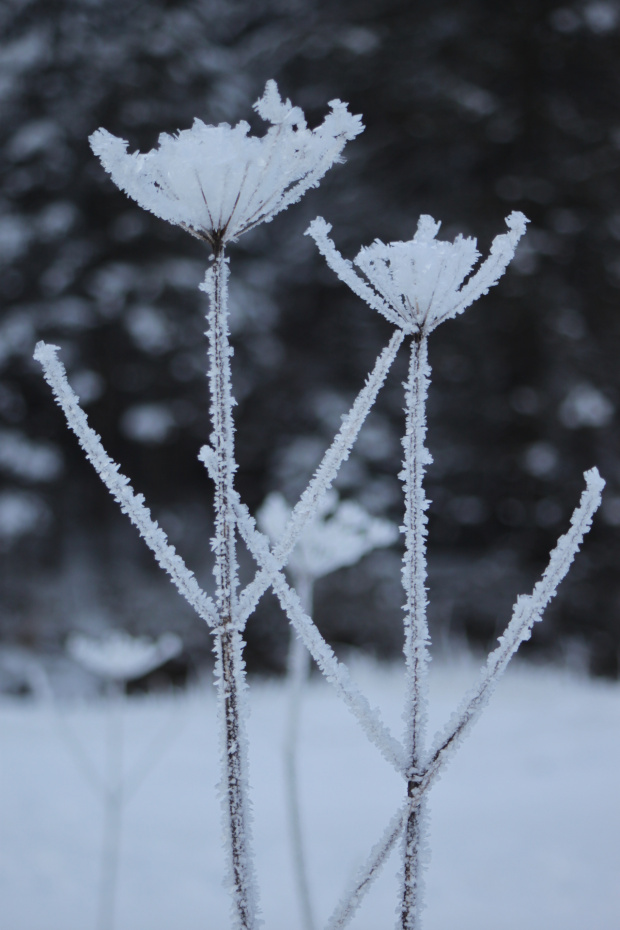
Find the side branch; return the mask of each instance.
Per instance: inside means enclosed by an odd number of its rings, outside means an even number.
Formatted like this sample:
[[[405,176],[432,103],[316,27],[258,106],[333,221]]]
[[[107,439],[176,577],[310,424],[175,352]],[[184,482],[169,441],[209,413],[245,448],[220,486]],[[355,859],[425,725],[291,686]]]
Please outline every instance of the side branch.
[[[559,583],[563,580],[591,525],[594,514],[600,505],[602,490],[605,484],[597,469],[593,468],[585,473],[586,488],[582,493],[580,503],[573,514],[568,532],[560,538],[551,554],[547,568],[530,595],[519,596],[513,610],[513,615],[504,633],[499,639],[499,645],[489,656],[482,670],[478,684],[465,700],[437,741],[424,770],[423,791],[430,784],[447,760],[451,751],[455,748],[469,730],[488,701],[509,661],[522,642],[529,639],[534,623],[541,620],[543,612],[556,593]]]
[[[342,256],[329,236],[332,227],[321,216],[312,221],[305,234],[313,238],[317,247],[331,269],[343,283],[372,308],[379,312],[388,320],[399,328],[403,327],[404,321],[382,297],[356,271],[352,262]]]
[[[212,627],[216,625],[216,611],[212,600],[199,586],[193,574],[169,542],[165,533],[152,518],[149,510],[145,505],[143,495],[134,492],[127,478],[119,472],[119,467],[107,454],[98,435],[90,426],[77,397],[69,385],[65,369],[57,356],[59,347],[41,342],[36,345],[34,357],[42,366],[45,378],[64,413],[69,426],[76,435],[87,457],[114,498],[138,530],[160,565],[170,576],[177,589],[205,622]]]
[[[365,419],[371,408],[394,360],[405,335],[401,330],[397,330],[377,360],[373,369],[343,422],[339,431],[325,454],[312,479],[295,507],[281,539],[273,551],[274,565],[279,570],[285,567],[288,557],[304,529],[315,515],[324,495],[328,491],[342,464],[348,457]],[[264,569],[258,571],[254,579],[244,590],[239,600],[239,623],[244,624],[255,608],[260,598],[271,584],[269,572]]]

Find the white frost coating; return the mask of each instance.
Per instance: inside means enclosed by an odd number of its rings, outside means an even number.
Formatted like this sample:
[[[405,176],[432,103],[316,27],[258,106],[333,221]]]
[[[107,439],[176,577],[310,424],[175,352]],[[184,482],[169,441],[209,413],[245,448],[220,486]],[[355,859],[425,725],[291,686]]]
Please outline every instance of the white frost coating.
[[[298,595],[289,585],[269,547],[267,539],[257,529],[253,518],[234,491],[234,504],[238,530],[251,553],[258,563],[263,566],[272,587],[291,623],[328,681],[334,686],[336,691],[360,723],[369,740],[378,747],[383,756],[403,776],[406,771],[402,747],[380,718],[378,710],[371,708],[366,698],[352,682],[347,667],[340,663],[312,620],[305,612]],[[212,451],[207,447],[202,448],[199,457],[210,471],[212,460]]]
[[[404,715],[407,732],[405,744],[410,760],[412,773],[418,772],[422,761],[427,704],[427,677],[429,633],[426,615],[427,602],[426,585],[427,569],[426,564],[427,510],[429,505],[423,486],[425,466],[433,461],[425,444],[426,430],[426,403],[430,378],[427,337],[423,336],[420,340],[412,342],[408,381],[405,386],[406,404],[406,430],[402,442],[404,453],[403,469],[400,475],[404,485],[405,510],[403,530],[405,537],[405,553],[403,558],[402,579],[406,596],[405,611],[406,707]]]
[[[272,124],[263,137],[250,136],[247,122],[210,126],[197,119],[191,129],[180,131],[176,136],[160,134],[158,147],[147,153],[126,153],[128,143],[101,128],[90,136],[91,147],[116,185],[145,209],[213,244],[231,241],[263,221],[269,221],[317,184],[331,166],[339,160],[345,144],[364,130],[360,117],[349,113],[345,104],[338,100],[330,101],[331,111],[317,129],[308,129],[301,109],[281,100],[276,83],[272,80],[267,82],[263,96],[253,106],[264,120]]]
[[[398,528],[388,520],[373,517],[358,504],[352,501],[339,502],[338,495],[333,489],[324,496],[313,519],[299,540],[288,561],[288,566],[293,573],[313,580],[318,579],[342,567],[354,565],[364,556],[376,548],[388,546],[398,539]],[[276,543],[286,530],[292,512],[284,497],[275,491],[266,498],[257,515],[257,521],[261,530],[268,535],[272,543]]]
[[[343,462],[347,459],[367,415],[373,405],[404,338],[403,330],[398,330],[379,356],[371,373],[348,413],[343,419],[341,427],[324,456],[313,477],[294,509],[286,529],[272,554],[278,569],[282,569],[286,564],[289,556],[304,529],[314,517],[323,497],[327,493]],[[239,623],[244,623],[253,611],[260,598],[270,586],[270,574],[261,569],[239,598]]]
[[[594,468],[584,473],[586,488],[582,493],[580,503],[572,515],[568,532],[560,538],[551,554],[547,568],[530,595],[520,595],[513,609],[513,615],[504,633],[499,638],[499,645],[489,656],[482,670],[478,684],[465,699],[444,730],[436,737],[434,747],[425,766],[425,782],[430,783],[445,762],[449,751],[457,745],[485,706],[507,664],[522,642],[529,639],[534,622],[541,621],[544,610],[556,593],[558,586],[565,576],[591,525],[594,514],[600,505],[602,490],[605,484],[597,469]]]
[[[406,693],[404,717],[406,729],[404,743],[408,761],[408,790],[410,795],[418,786],[424,760],[428,694],[427,674],[429,659],[429,633],[426,615],[427,602],[426,583],[427,574],[426,549],[428,503],[423,486],[425,466],[433,460],[425,445],[426,429],[426,404],[430,375],[428,360],[428,337],[424,334],[412,342],[408,381],[405,386],[406,408],[406,430],[403,438],[404,466],[400,476],[404,486],[405,512],[404,518],[405,550],[403,558],[402,579],[406,597],[404,626],[405,632],[404,651],[406,667]],[[425,842],[424,831],[425,820],[422,809],[412,809],[408,815],[404,841],[405,856],[403,874],[402,930],[416,928],[421,907],[422,869],[419,853]]]
[[[119,467],[107,454],[97,433],[89,426],[87,417],[80,407],[77,397],[69,385],[64,367],[57,357],[59,347],[41,342],[36,345],[34,357],[43,367],[45,377],[66,417],[69,426],[75,433],[87,457],[112,495],[137,528],[162,568],[169,574],[178,590],[202,618],[212,627],[216,622],[215,607],[211,599],[199,586],[193,574],[169,542],[165,533],[152,518],[141,494],[135,494],[127,478],[120,473]]]
[[[252,847],[252,818],[248,774],[248,742],[245,722],[248,716],[247,699],[247,681],[244,673],[243,644],[242,634],[236,629],[221,627],[214,631],[214,650],[216,658],[214,673],[218,696],[217,710],[220,735],[219,743],[221,764],[218,790],[224,827],[222,837],[227,866],[225,883],[231,894],[231,925],[234,930],[251,930],[257,926],[258,894]]]
[[[220,745],[222,806],[228,863],[227,882],[231,892],[232,926],[237,930],[252,930],[256,925],[258,898],[252,851],[248,769],[248,754],[245,724],[247,717],[245,667],[243,659],[243,639],[237,623],[237,568],[233,480],[235,471],[233,405],[230,364],[232,352],[229,342],[228,311],[228,264],[223,248],[214,248],[214,262],[201,287],[210,298],[208,314],[210,409],[213,430],[211,435],[213,463],[215,530],[212,542],[215,558],[214,568],[218,622],[215,632],[216,680],[221,738]]]
[[[210,411],[213,428],[211,439],[216,461],[215,484],[215,531],[212,543],[215,559],[214,573],[216,582],[216,597],[220,624],[234,622],[237,608],[237,565],[234,518],[230,504],[235,470],[233,407],[234,399],[232,395],[230,362],[231,352],[229,337],[227,305],[228,289],[228,262],[221,253],[206,274],[201,288],[209,297],[208,331],[209,343],[209,379],[211,398]]]
[[[497,283],[512,258],[528,221],[522,213],[514,212],[505,219],[510,232],[494,238],[489,256],[474,275],[464,284],[479,257],[475,239],[457,236],[454,242],[437,241],[435,237],[441,225],[431,217],[423,215],[419,218],[417,231],[412,240],[385,244],[379,240],[362,249],[352,262],[342,257],[328,235],[332,227],[321,217],[317,217],[307,230],[335,274],[370,306],[407,333],[429,333],[443,321],[460,313]],[[359,275],[354,265],[362,271],[365,277]]]
[[[103,677],[121,681],[125,681],[140,677],[157,668],[178,654],[182,648],[182,641],[177,635],[170,633],[163,634],[156,641],[145,637],[134,637],[123,631],[115,630],[98,639],[75,633],[71,635],[67,643],[68,652],[76,661],[89,670]]]

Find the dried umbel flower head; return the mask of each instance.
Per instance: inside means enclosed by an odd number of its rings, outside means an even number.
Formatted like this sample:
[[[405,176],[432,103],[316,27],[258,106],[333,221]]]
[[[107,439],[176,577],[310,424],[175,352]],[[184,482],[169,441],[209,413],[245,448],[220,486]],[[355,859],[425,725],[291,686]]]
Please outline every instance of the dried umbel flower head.
[[[243,121],[232,127],[225,123],[212,127],[196,119],[191,129],[181,131],[176,135],[160,134],[158,147],[147,153],[127,153],[127,142],[100,128],[90,136],[91,147],[114,182],[143,208],[208,242],[216,249],[262,222],[267,222],[317,184],[331,166],[339,160],[345,144],[364,130],[360,116],[351,115],[340,100],[330,101],[331,111],[320,126],[309,131],[301,109],[281,100],[276,83],[269,80],[262,97],[253,106],[259,115],[272,125],[263,137],[249,135],[249,125]]]
[[[324,497],[313,520],[307,528],[289,558],[288,565],[295,574],[317,579],[346,566],[356,564],[362,557],[375,549],[393,544],[399,537],[398,527],[388,520],[372,516],[352,500],[339,501],[337,492],[330,490]],[[283,496],[277,492],[271,492],[264,501],[257,517],[260,527],[276,544],[285,532],[292,512]]]
[[[104,637],[96,639],[77,633],[72,634],[68,641],[67,646],[70,655],[85,668],[105,678],[122,681],[140,677],[157,668],[178,654],[182,648],[182,642],[176,634],[166,632],[155,641],[145,637],[134,637],[121,630],[111,630]]]
[[[379,240],[362,249],[352,262],[342,257],[329,237],[331,227],[321,216],[314,220],[307,232],[314,240],[332,270],[359,296],[406,333],[427,335],[443,321],[460,313],[497,283],[513,256],[518,242],[525,231],[527,219],[521,212],[513,212],[507,218],[508,233],[496,236],[492,244],[489,256],[469,279],[465,280],[472,271],[479,257],[475,239],[459,236],[452,242],[435,239],[440,226],[431,216],[422,215],[412,241],[385,244]],[[363,272],[364,277],[360,276],[354,266]]]

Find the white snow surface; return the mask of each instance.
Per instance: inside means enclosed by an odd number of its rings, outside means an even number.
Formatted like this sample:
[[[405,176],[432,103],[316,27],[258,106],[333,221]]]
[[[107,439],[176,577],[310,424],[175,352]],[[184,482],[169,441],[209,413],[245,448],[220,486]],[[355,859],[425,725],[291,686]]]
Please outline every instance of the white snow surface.
[[[427,906],[423,918],[424,930],[550,930],[616,929],[620,926],[620,809],[616,798],[620,763],[620,686],[590,681],[565,671],[521,665],[509,668],[488,709],[430,794],[432,860],[427,876]],[[127,768],[155,738],[162,741],[162,757],[126,808],[122,838],[117,930],[227,929],[230,905],[222,884],[225,868],[220,847],[215,692],[208,686],[174,697],[133,698],[123,706]],[[100,802],[61,740],[51,710],[39,702],[5,698],[0,701],[0,891],[2,926],[15,930],[89,930],[94,927],[102,824]],[[311,885],[321,926],[402,800],[402,780],[373,749],[327,685],[318,677],[310,682],[303,711],[300,766],[304,824],[307,831]],[[284,817],[282,748],[287,702],[282,682],[250,681],[250,757],[258,873],[266,930],[295,930],[299,926]],[[476,678],[477,665],[467,659],[431,666],[431,727],[439,728]],[[398,724],[403,700],[403,667],[354,662],[354,675],[393,727]],[[103,701],[61,705],[58,712],[100,768],[104,757],[107,715]],[[398,857],[394,853],[350,926],[361,930],[394,926]]]

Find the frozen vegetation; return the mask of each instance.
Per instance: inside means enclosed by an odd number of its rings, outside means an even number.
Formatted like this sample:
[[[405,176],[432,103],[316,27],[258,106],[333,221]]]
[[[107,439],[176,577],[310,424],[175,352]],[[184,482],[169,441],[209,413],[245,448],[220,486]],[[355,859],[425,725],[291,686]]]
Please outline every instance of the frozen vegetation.
[[[468,694],[433,741],[427,739],[429,638],[426,616],[426,565],[427,503],[423,481],[430,455],[426,447],[426,400],[431,375],[427,342],[434,329],[462,312],[500,281],[526,229],[527,218],[515,211],[506,218],[507,231],[496,236],[484,261],[473,238],[437,239],[441,223],[422,215],[412,240],[364,245],[352,263],[341,255],[329,235],[331,227],[319,216],[307,231],[335,274],[360,298],[395,328],[306,488],[273,542],[259,528],[235,488],[234,399],[231,375],[228,298],[230,270],[227,245],[297,201],[340,159],[344,146],[363,130],[361,120],[336,99],[323,123],[309,131],[301,110],[282,100],[272,80],[254,109],[270,126],[263,137],[250,136],[248,124],[207,126],[199,121],[176,136],[160,136],[159,147],[146,154],[127,154],[127,144],[101,129],[91,136],[91,146],[116,184],[144,208],[207,242],[213,254],[202,286],[208,301],[208,370],[212,435],[198,454],[214,487],[214,594],[203,590],[147,507],[106,452],[70,386],[57,347],[40,342],[34,353],[56,398],[91,463],[175,585],[213,632],[219,724],[220,776],[226,878],[234,930],[252,930],[260,924],[261,859],[256,857],[251,829],[253,797],[249,787],[248,692],[243,656],[245,626],[262,594],[273,591],[300,642],[359,723],[360,728],[401,782],[400,800],[360,863],[330,915],[326,927],[335,930],[349,924],[395,849],[400,849],[398,924],[403,930],[417,930],[421,925],[426,854],[428,793],[449,757],[481,713],[514,652],[528,637],[566,574],[599,505],[604,483],[595,467],[585,473],[585,491],[532,594],[518,596],[511,619]],[[408,377],[404,387],[403,467],[400,476],[403,488],[404,709],[402,737],[338,658],[311,618],[311,602],[298,569],[305,557],[308,573],[318,577],[334,557],[323,543],[323,561],[316,555],[316,517],[326,512],[331,486],[352,448],[400,349],[409,353]],[[333,519],[334,545],[342,550],[341,564],[349,564],[363,553],[350,522],[355,505],[344,503]],[[237,546],[242,542],[258,566],[254,579],[243,590],[239,584]],[[349,509],[348,536],[343,528],[343,513]]]

